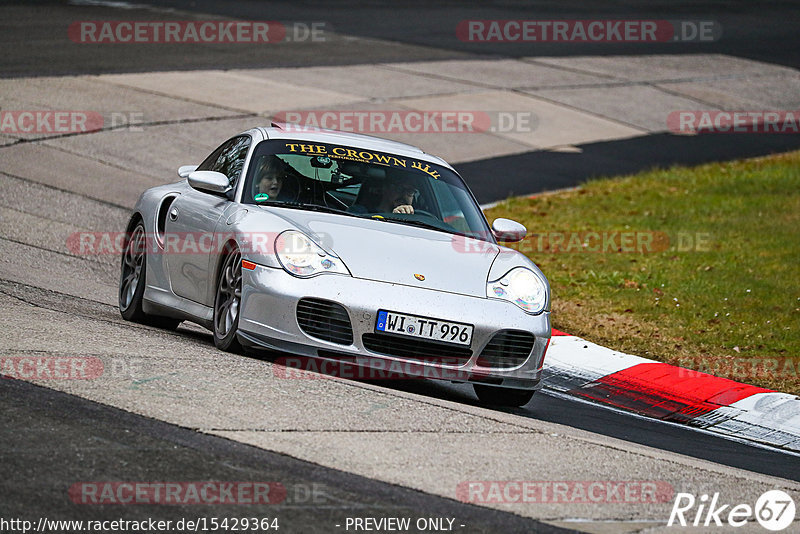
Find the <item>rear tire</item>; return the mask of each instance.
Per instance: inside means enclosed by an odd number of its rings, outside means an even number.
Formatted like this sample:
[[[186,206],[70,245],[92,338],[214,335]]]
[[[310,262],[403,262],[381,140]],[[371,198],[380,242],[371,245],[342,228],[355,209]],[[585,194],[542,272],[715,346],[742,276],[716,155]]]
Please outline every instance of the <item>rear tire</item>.
[[[218,278],[214,304],[213,325],[214,340],[215,346],[223,351],[241,353],[243,349],[237,338],[242,286],[242,267],[241,254],[237,246],[233,245],[227,247]]]
[[[146,234],[144,225],[140,220],[125,241],[121,261],[121,270],[118,297],[118,303],[121,315],[126,320],[151,326],[173,330],[180,324],[181,320],[165,317],[148,315],[143,310],[143,296],[146,285],[146,267],[147,263],[146,252]]]
[[[499,387],[477,384],[473,384],[473,388],[477,396],[482,403],[499,406],[514,407],[522,407],[530,402],[536,390],[519,389]]]

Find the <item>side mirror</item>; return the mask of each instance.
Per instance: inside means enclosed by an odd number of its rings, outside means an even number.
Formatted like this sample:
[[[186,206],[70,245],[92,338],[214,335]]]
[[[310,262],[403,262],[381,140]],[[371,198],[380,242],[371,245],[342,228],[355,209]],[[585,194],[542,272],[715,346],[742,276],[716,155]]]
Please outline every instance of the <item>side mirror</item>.
[[[193,172],[197,169],[198,165],[186,165],[179,167],[178,172],[179,177],[183,178],[187,178],[189,174]]]
[[[189,185],[195,189],[206,192],[218,194],[223,194],[231,189],[228,178],[222,173],[214,171],[194,171],[187,176]]]
[[[521,224],[512,220],[503,218],[499,218],[494,220],[491,227],[493,234],[498,241],[511,243],[521,241],[527,235],[527,229]]]

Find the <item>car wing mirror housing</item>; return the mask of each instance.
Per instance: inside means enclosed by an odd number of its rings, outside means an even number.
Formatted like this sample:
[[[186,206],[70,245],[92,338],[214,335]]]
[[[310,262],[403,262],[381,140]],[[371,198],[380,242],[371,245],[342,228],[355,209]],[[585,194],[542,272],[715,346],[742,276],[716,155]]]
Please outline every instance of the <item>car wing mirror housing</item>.
[[[187,178],[189,185],[195,189],[206,192],[217,194],[226,194],[231,188],[228,178],[222,173],[214,171],[195,171],[188,174]]]
[[[504,218],[496,218],[491,225],[492,233],[499,242],[505,242],[510,243],[522,241],[527,234],[527,230],[525,226],[515,221]]]
[[[190,174],[195,171],[198,167],[197,165],[184,165],[180,167],[179,168],[177,172],[178,172],[179,177],[183,178],[187,178],[189,174]]]

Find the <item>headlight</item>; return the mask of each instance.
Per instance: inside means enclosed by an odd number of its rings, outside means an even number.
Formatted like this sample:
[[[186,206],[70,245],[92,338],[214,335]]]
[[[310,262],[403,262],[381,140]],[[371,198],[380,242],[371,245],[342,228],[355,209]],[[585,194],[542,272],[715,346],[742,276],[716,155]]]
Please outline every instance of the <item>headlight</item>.
[[[497,280],[487,282],[487,297],[507,300],[515,304],[528,313],[537,314],[543,311],[547,305],[548,293],[546,282],[532,271],[522,267],[516,267]]]
[[[281,266],[289,273],[299,277],[309,277],[325,273],[350,274],[348,270],[341,259],[327,253],[307,236],[300,231],[287,231],[280,234],[275,240],[275,252]]]

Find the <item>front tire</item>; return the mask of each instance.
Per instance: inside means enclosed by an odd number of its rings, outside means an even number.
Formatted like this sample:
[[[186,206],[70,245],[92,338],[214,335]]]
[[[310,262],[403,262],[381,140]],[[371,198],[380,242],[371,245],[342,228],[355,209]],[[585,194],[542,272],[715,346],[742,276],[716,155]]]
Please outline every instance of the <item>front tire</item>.
[[[242,288],[242,268],[241,253],[235,245],[230,245],[227,249],[220,271],[215,298],[213,319],[214,327],[214,342],[216,347],[226,352],[242,352],[242,347],[237,338],[238,327]]]
[[[490,386],[478,384],[473,384],[473,388],[479,400],[486,404],[498,406],[513,407],[522,407],[530,402],[536,390],[508,388]]]
[[[181,320],[165,317],[147,315],[143,310],[143,296],[146,284],[146,267],[147,263],[146,252],[147,244],[145,228],[140,220],[126,240],[121,260],[121,269],[118,299],[118,303],[121,315],[126,320],[152,326],[174,330],[180,324]]]

